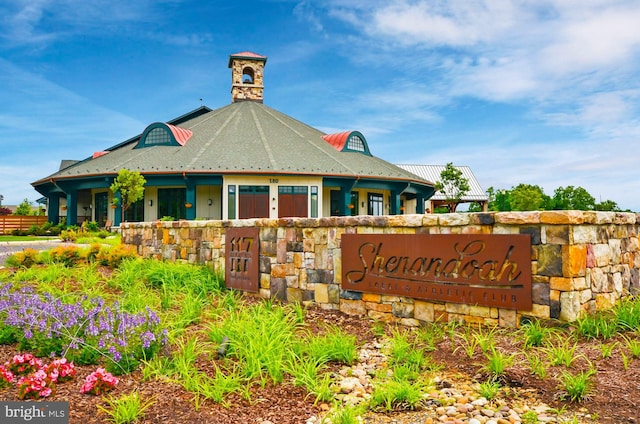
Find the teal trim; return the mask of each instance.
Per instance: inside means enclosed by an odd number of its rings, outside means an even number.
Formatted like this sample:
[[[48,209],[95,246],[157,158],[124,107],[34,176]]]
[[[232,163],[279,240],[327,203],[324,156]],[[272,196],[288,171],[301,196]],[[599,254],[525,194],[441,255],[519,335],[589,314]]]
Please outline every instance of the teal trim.
[[[119,191],[114,194],[114,198],[118,199],[117,202],[116,208],[114,210],[114,217],[113,226],[119,227],[122,221],[122,200],[120,191]]]
[[[370,156],[372,156],[369,149],[368,144],[363,134],[358,131],[353,131],[348,135],[347,140],[342,150],[344,152],[354,152],[364,154]],[[359,137],[362,142],[364,150],[364,152],[360,150],[356,149],[353,149],[349,148],[349,141],[353,135]]]
[[[186,199],[185,203],[191,204],[192,207],[186,208],[185,215],[186,220],[194,220],[196,217],[196,186],[195,182],[189,179],[186,185],[186,194],[185,199]]]
[[[60,201],[60,197],[56,195],[57,196],[52,196],[48,198],[48,212],[47,210],[48,217],[48,221],[54,224],[59,224],[60,220],[59,213]]]
[[[66,222],[67,226],[76,225],[77,223],[77,218],[78,200],[77,191],[74,191],[67,194],[66,198],[67,202],[67,218]]]
[[[172,132],[165,123],[160,122],[156,122],[149,125],[144,131],[136,147],[135,148],[151,147],[156,146],[167,146],[165,145],[174,146],[180,146]],[[169,143],[157,143],[147,144],[147,138],[150,132],[155,129],[161,129],[166,132],[169,139]]]
[[[223,183],[223,177],[220,175],[192,175],[174,174],[172,175],[151,175],[149,176],[145,175],[146,181],[145,187],[177,186],[185,186],[185,176],[196,185],[216,185],[221,186]]]

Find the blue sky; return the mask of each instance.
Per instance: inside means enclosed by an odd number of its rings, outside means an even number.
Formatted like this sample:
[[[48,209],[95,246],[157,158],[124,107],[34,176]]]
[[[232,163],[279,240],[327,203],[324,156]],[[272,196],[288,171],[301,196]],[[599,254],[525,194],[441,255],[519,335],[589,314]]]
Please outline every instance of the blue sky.
[[[640,3],[634,0],[520,0],[315,0],[215,1],[147,0],[5,0],[0,3],[0,189],[5,205],[41,197],[29,184],[56,171],[62,159],[82,159],[142,132],[152,122],[170,120],[204,104],[214,109],[230,104],[229,54],[249,50],[269,57],[265,70],[265,104],[328,133],[356,129],[364,134],[374,155],[394,163],[470,165],[482,187],[509,188],[520,183],[537,184],[550,196],[558,186],[582,186],[599,201],[611,199],[624,209],[640,211]]]

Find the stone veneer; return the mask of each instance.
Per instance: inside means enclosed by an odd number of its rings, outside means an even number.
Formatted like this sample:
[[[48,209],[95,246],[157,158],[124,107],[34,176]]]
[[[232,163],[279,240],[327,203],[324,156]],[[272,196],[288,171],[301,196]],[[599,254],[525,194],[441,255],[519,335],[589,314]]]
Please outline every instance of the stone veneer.
[[[454,321],[516,327],[524,316],[572,321],[584,314],[612,307],[620,298],[640,292],[640,251],[639,244],[640,214],[628,213],[568,211],[536,211],[525,212],[435,214],[417,215],[336,217],[313,219],[303,218],[220,221],[190,221],[139,223],[123,223],[121,229],[124,243],[135,245],[142,256],[204,264],[220,269],[224,267],[225,230],[229,227],[258,227],[260,231],[260,296],[277,298],[289,301],[314,302],[324,309],[336,309],[348,314],[367,316],[375,319],[415,326],[421,322]],[[343,233],[433,234],[531,234],[531,244],[533,307],[531,311],[520,311],[484,306],[421,300],[395,296],[341,290],[341,237]]]

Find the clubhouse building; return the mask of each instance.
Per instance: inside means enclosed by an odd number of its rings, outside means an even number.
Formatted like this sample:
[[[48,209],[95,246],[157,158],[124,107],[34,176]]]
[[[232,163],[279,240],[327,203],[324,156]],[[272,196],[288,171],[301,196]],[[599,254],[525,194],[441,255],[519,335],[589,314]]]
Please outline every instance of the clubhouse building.
[[[214,110],[203,106],[167,122],[155,122],[148,125],[142,133],[80,161],[63,161],[58,172],[31,183],[47,200],[49,221],[56,223],[65,215],[68,226],[88,220],[117,227],[121,220],[121,201],[113,206],[113,194],[109,188],[121,168],[140,172],[146,180],[144,198],[125,211],[125,221],[152,221],[170,217],[176,220],[306,217],[312,218],[355,215],[390,215],[424,212],[425,202],[434,195],[434,183],[400,167],[373,156],[364,135],[357,131],[326,134],[263,104],[263,72],[268,58],[249,51],[230,55],[229,61],[232,77],[232,104]]]

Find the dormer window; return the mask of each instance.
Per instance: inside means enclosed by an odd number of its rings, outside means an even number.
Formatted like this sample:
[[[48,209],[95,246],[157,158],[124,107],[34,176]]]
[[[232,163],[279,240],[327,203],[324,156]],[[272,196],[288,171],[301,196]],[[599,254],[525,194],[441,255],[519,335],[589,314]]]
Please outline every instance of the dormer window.
[[[254,70],[250,67],[245,67],[243,70],[242,80],[243,84],[254,84]]]
[[[192,131],[187,129],[164,123],[153,123],[146,128],[141,137],[136,148],[159,146],[183,146],[189,139],[192,135]]]
[[[362,134],[357,131],[347,131],[342,133],[328,134],[321,137],[337,150],[343,152],[356,152],[371,156],[366,140]]]
[[[365,152],[365,144],[361,137],[356,133],[352,133],[349,137],[346,145],[345,150],[361,152]]]

